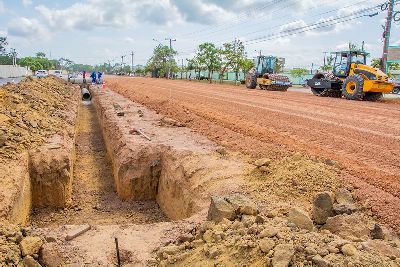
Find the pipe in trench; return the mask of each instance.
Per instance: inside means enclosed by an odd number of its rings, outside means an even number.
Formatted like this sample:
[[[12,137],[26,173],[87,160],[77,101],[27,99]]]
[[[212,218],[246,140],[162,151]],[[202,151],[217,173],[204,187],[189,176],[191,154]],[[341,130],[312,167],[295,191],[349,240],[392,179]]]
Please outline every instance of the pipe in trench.
[[[82,99],[83,101],[87,101],[91,100],[92,96],[91,98],[91,94],[90,91],[86,88],[82,88],[81,91],[82,95]]]

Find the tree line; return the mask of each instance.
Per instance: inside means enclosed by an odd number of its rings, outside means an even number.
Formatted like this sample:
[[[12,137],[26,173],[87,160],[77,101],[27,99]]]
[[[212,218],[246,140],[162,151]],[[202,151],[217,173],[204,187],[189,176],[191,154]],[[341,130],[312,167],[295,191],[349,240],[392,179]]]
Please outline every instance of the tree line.
[[[168,73],[187,72],[194,71],[197,78],[201,78],[201,71],[207,71],[207,75],[206,79],[211,83],[213,78],[213,73],[218,73],[219,80],[222,82],[226,72],[231,71],[235,73],[235,80],[238,81],[239,77],[239,73],[247,73],[250,69],[254,67],[253,61],[247,57],[244,44],[239,40],[236,39],[234,42],[224,43],[220,48],[213,43],[209,42],[202,43],[197,47],[195,55],[191,58],[186,59],[187,64],[184,66],[179,66],[174,58],[177,53],[178,52],[165,45],[160,44],[156,46],[151,57],[145,67],[144,72],[152,72],[153,76],[162,77],[167,77]],[[283,69],[283,63],[277,59],[277,72],[281,72]]]

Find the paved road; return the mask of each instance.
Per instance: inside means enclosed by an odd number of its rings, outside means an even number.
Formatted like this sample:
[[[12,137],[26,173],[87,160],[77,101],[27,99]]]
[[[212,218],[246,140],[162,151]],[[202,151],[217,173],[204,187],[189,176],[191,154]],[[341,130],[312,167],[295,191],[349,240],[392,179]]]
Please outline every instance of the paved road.
[[[0,79],[0,86],[9,83],[7,82],[12,82],[19,83],[22,79],[23,81],[24,77],[20,77],[18,78],[8,78]]]
[[[292,89],[287,92],[276,92],[256,90],[247,90],[240,86],[236,87],[228,85],[210,84],[177,80],[121,77],[106,77],[106,83],[114,90],[161,113],[186,123],[190,127],[214,140],[256,157],[262,156],[273,150],[276,154],[283,154],[288,151],[301,151],[338,161],[345,167],[349,182],[356,183],[364,197],[374,202],[374,211],[390,225],[397,225],[397,229],[400,233],[400,194],[400,101],[380,102],[352,101],[343,99],[316,97],[311,94],[299,92],[307,89]]]

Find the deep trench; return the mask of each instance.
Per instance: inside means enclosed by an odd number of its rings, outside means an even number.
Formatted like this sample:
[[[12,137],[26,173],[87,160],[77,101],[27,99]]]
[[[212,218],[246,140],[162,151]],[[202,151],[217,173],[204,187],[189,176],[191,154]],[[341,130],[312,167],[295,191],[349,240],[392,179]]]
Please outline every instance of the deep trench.
[[[81,102],[79,109],[76,128],[77,131],[75,145],[75,159],[73,175],[72,194],[72,204],[65,208],[60,209],[50,208],[37,208],[32,211],[31,218],[32,225],[38,227],[49,227],[68,224],[125,224],[130,223],[139,224],[160,222],[170,220],[163,213],[155,201],[123,201],[119,199],[115,188],[111,163],[110,159],[107,152],[102,129],[97,117],[95,107],[89,102]]]

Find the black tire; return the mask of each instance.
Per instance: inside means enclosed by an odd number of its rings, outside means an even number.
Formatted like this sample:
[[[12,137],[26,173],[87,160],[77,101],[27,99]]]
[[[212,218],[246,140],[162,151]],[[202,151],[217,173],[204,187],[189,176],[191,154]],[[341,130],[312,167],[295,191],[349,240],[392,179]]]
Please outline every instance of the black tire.
[[[250,73],[246,75],[245,83],[247,88],[251,89],[255,89],[257,85],[257,78],[255,74],[250,74]]]
[[[396,87],[392,90],[392,94],[399,94],[400,90],[400,87]]]
[[[350,76],[349,76],[345,79],[343,84],[342,87],[342,93],[345,98],[349,100],[362,100],[364,97],[363,87],[364,83],[364,79],[361,75],[355,74]]]
[[[364,100],[369,101],[376,101],[380,100],[383,96],[384,95],[380,92],[366,92],[364,96]]]

